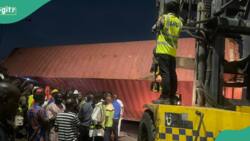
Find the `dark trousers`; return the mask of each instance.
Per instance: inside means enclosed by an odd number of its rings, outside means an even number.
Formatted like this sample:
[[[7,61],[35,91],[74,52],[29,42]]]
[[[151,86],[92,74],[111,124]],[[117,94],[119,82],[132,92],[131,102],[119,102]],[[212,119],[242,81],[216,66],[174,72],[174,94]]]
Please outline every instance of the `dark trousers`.
[[[164,54],[157,54],[158,62],[159,62],[160,74],[162,78],[161,87],[162,85],[162,93],[161,98],[171,98],[175,96],[176,95],[177,87],[177,82],[176,65],[176,58],[172,56]]]
[[[103,141],[103,137],[95,137],[94,141]],[[93,137],[91,140],[92,141]]]
[[[104,141],[111,141],[111,139],[112,127],[105,127],[104,137]]]
[[[118,129],[119,119],[113,119],[113,129],[114,137],[114,141],[118,141]]]
[[[85,126],[82,126],[82,124],[79,128],[80,135],[80,139],[79,137],[80,141],[90,141],[89,132],[89,127]]]

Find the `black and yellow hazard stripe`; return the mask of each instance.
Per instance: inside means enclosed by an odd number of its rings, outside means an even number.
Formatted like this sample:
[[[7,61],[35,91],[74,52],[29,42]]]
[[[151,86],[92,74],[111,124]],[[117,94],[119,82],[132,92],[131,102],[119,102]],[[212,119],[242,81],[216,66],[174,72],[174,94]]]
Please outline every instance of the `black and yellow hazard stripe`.
[[[196,138],[198,138],[197,141],[215,141],[215,138],[213,132],[207,131],[203,134],[201,134],[196,130],[181,128],[173,128],[167,127],[164,133],[162,132],[159,133],[159,139],[163,139],[169,141],[195,141]]]

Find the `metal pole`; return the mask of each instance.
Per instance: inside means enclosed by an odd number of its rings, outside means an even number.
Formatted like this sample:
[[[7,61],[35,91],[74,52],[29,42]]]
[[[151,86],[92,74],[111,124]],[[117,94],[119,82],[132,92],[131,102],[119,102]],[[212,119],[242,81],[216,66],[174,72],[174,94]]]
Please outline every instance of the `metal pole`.
[[[204,42],[202,43],[197,40],[196,43],[196,68],[195,73],[196,81],[194,85],[196,85],[195,88],[195,93],[193,96],[193,102],[194,104],[196,100],[198,106],[205,106],[204,90],[205,74],[206,57],[205,46],[206,46]],[[205,16],[206,13],[204,12],[205,10],[205,6],[203,2],[200,2],[197,6],[197,21],[201,21],[206,19]],[[201,23],[197,25],[198,28],[202,28],[204,27],[202,23]]]
[[[223,100],[222,102],[223,95],[222,97],[223,92],[224,78],[223,80],[224,71],[224,67],[223,65],[224,61],[225,37],[222,35],[217,35],[215,38],[213,47],[212,60],[212,64],[211,68],[212,70],[211,76],[210,93],[214,99],[214,101],[218,103],[218,104],[222,104]]]

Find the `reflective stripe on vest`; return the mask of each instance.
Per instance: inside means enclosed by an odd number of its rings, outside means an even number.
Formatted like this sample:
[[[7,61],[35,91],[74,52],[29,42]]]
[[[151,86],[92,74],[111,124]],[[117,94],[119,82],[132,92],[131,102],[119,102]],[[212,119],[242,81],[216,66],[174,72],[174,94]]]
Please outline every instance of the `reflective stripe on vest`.
[[[163,30],[162,28],[157,38],[157,44],[156,53],[159,54],[167,54],[172,56],[176,56],[177,44],[177,43],[182,26],[182,24],[181,20],[177,17],[170,13],[166,15],[163,15],[164,21]]]

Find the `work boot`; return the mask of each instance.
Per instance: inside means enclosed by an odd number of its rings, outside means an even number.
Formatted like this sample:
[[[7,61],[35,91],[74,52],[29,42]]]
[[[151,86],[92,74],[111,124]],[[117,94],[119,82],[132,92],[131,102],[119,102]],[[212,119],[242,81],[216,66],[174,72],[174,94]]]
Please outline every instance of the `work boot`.
[[[170,100],[171,105],[178,105],[179,100],[180,101],[179,97],[175,95],[176,96],[171,97]]]

